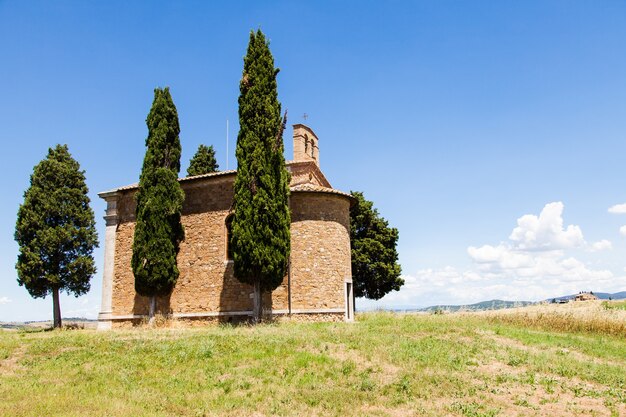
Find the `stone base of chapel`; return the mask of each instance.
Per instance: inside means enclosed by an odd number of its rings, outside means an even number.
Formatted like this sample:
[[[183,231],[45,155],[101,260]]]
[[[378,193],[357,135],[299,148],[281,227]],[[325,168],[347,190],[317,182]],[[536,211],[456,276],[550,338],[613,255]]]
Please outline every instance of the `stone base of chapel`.
[[[252,322],[252,318],[250,312],[238,312],[234,314],[222,313],[207,315],[203,314],[179,316],[175,315],[165,315],[157,314],[154,320],[153,327],[174,328],[201,327],[215,325],[237,325],[248,324]],[[307,312],[289,313],[280,311],[269,314],[264,314],[263,319],[264,322],[339,322],[351,321],[346,319],[345,313],[341,311]],[[137,315],[118,317],[111,319],[100,319],[98,325],[98,329],[121,329],[148,326],[149,316]]]

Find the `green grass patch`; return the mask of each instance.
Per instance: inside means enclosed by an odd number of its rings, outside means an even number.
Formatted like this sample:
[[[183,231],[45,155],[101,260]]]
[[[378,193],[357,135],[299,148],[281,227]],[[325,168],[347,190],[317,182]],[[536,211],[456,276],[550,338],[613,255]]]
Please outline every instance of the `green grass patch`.
[[[607,310],[622,310],[626,311],[626,301],[613,301],[609,302],[605,300],[602,304],[603,308]]]
[[[496,323],[479,315],[402,315],[378,313],[360,315],[357,323],[280,324],[233,327],[229,326],[179,330],[147,329],[101,332],[88,330],[40,332],[0,332],[0,415],[29,416],[49,415],[86,416],[126,415],[142,416],[283,415],[427,415],[488,416],[536,413],[563,403],[562,412],[571,415],[587,415],[575,406],[582,397],[610,415],[626,411],[626,340],[604,334],[556,333],[508,323]]]

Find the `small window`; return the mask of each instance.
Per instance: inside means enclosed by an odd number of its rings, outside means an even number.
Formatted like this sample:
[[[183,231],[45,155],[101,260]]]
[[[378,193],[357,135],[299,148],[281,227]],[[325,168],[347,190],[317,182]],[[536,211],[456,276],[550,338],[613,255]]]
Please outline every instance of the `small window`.
[[[308,152],[308,148],[309,140],[307,135],[305,133],[305,154],[309,153]]]
[[[231,242],[232,234],[232,222],[234,217],[233,213],[227,216],[225,223],[225,228],[226,234],[225,238],[226,252],[226,260],[233,260],[233,254]]]
[[[314,151],[315,144],[313,139],[311,139],[311,157],[315,158]]]

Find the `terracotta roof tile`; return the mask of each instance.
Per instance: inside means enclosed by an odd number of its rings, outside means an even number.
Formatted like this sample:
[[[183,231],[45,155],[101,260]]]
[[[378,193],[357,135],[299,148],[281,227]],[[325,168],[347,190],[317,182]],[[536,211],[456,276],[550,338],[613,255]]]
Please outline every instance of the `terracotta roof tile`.
[[[309,183],[303,183],[305,184],[300,184],[290,187],[291,192],[313,192],[335,194],[340,195],[348,197],[352,199],[353,198],[350,194],[331,188],[321,186]]]
[[[229,170],[225,171],[221,171],[199,175],[180,178],[178,178],[178,182],[183,182],[191,180],[206,178],[222,176],[231,174],[235,174],[237,172],[234,170]],[[118,191],[132,190],[139,187],[139,183],[134,183],[124,186],[120,187],[107,191],[102,192],[97,195],[104,195],[114,193]]]
[[[350,194],[331,188],[308,183],[302,183],[290,187],[291,192],[304,192],[327,193],[345,196],[354,199]],[[215,177],[235,174],[237,170],[230,170],[226,171],[222,171],[194,176],[179,178],[178,181],[183,182],[199,179]],[[119,191],[124,191],[138,188],[138,183],[134,183],[122,187],[99,193],[99,196],[104,197]],[[288,164],[293,164],[295,163],[289,160]]]

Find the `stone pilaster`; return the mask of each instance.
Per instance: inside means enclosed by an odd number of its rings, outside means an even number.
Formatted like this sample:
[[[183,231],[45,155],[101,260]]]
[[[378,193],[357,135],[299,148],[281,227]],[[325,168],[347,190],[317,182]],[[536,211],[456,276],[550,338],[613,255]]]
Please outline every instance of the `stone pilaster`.
[[[117,193],[101,193],[99,196],[107,201],[107,208],[104,218],[106,222],[105,241],[105,248],[102,287],[102,300],[101,309],[98,318],[98,330],[107,330],[112,328],[112,291],[114,272],[115,249],[117,222],[118,218],[117,213]]]

